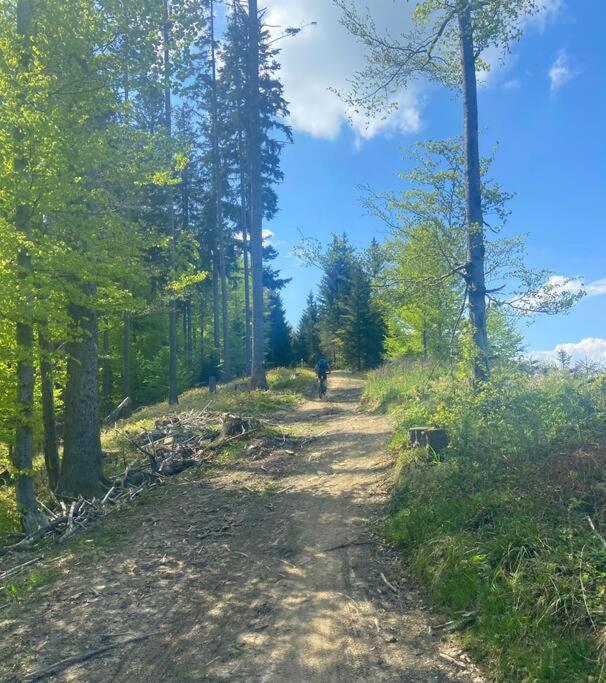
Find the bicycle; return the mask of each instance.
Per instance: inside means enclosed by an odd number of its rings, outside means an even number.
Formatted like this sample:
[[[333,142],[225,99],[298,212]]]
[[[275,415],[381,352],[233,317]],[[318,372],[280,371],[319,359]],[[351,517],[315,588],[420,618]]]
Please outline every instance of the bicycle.
[[[318,392],[320,400],[326,396],[327,392],[327,379],[326,375],[320,375],[318,383]]]

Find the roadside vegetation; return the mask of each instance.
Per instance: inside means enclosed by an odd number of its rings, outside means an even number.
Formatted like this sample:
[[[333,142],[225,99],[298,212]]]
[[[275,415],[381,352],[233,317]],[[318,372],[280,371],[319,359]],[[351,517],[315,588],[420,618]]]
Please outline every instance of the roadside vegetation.
[[[606,374],[588,369],[533,368],[519,362],[494,370],[491,379],[475,391],[464,375],[433,365],[412,362],[392,364],[370,374],[365,397],[378,410],[391,413],[397,426],[391,445],[398,453],[399,468],[391,515],[386,526],[386,536],[399,545],[417,576],[422,580],[435,604],[449,614],[448,630],[459,630],[467,646],[500,681],[579,681],[604,680],[606,658]],[[441,454],[409,448],[408,429],[420,425],[447,428],[451,446]]]

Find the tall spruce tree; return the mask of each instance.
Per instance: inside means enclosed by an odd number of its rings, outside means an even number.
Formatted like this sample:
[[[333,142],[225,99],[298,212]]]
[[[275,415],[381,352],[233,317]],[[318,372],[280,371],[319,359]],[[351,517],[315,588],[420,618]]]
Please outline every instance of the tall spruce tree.
[[[285,367],[291,364],[292,360],[291,329],[286,319],[286,313],[280,293],[274,290],[270,290],[268,294],[267,337],[267,353],[266,358],[269,365],[275,367]]]
[[[349,291],[342,306],[337,334],[344,363],[349,367],[357,371],[375,367],[380,364],[384,352],[385,326],[383,318],[379,309],[372,299],[371,290],[371,281],[368,273],[364,271],[360,263],[356,263],[351,270],[349,286]]]
[[[319,314],[318,307],[313,292],[310,292],[307,299],[306,307],[302,315],[297,329],[294,352],[296,362],[302,360],[309,365],[313,365],[320,353]]]

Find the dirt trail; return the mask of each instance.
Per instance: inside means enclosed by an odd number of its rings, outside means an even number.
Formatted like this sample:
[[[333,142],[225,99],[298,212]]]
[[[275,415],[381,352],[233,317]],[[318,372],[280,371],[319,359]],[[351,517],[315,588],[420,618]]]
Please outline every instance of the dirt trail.
[[[400,579],[397,595],[384,581],[398,581],[397,558],[370,535],[369,524],[384,512],[393,463],[383,450],[391,428],[386,418],[360,412],[358,405],[361,383],[345,375],[331,376],[329,402],[307,401],[278,420],[311,439],[298,453],[280,452],[259,461],[244,460],[221,466],[215,476],[170,484],[155,503],[130,512],[128,536],[89,560],[63,567],[64,578],[42,590],[27,612],[27,619],[1,616],[0,679],[19,676],[73,654],[100,647],[122,634],[164,632],[147,640],[119,648],[55,676],[52,681],[118,681],[234,681],[269,682],[408,681],[415,682],[472,680],[472,675],[439,656],[439,642],[431,635],[430,616],[413,586]]]

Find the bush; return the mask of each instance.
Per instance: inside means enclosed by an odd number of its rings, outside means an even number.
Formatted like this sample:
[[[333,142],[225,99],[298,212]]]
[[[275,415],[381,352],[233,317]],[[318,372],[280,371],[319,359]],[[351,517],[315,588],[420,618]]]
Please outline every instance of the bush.
[[[459,377],[422,366],[397,366],[383,369],[370,377],[366,398],[395,416],[398,426],[392,445],[401,452],[401,472],[395,492],[393,513],[385,531],[390,538],[404,548],[415,572],[421,577],[435,603],[460,620],[467,644],[503,681],[587,681],[589,676],[601,679],[606,628],[606,553],[599,536],[591,531],[589,517],[599,530],[606,527],[606,452],[604,436],[606,409],[606,382],[603,376],[579,378],[567,370],[530,375],[521,366],[498,371],[477,393]],[[408,427],[427,425],[447,428],[453,442],[443,463],[432,461],[404,448]]]

